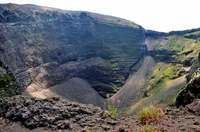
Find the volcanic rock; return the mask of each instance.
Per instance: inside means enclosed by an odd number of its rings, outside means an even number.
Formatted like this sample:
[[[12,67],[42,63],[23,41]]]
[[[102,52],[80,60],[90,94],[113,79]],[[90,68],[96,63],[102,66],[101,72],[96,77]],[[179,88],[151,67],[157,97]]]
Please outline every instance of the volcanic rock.
[[[86,79],[91,85],[101,96],[106,97],[106,94],[116,93],[118,88],[124,84],[129,74],[129,70],[143,55],[146,51],[146,46],[144,42],[144,31],[142,27],[132,22],[122,19],[98,14],[87,12],[75,12],[36,6],[32,5],[0,4],[0,57],[10,68],[12,72],[16,77],[23,89],[28,89],[34,85],[35,91],[48,88],[65,82],[69,79],[75,77]]]
[[[200,98],[200,68],[198,68],[194,73],[192,76],[191,80],[190,81],[185,88],[181,91],[176,99],[176,105],[177,107],[182,106],[184,106],[191,103],[196,99]]]

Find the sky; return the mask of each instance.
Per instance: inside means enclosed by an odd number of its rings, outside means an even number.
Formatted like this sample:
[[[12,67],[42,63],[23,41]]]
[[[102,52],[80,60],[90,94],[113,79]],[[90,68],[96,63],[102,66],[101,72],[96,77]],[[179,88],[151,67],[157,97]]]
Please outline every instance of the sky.
[[[82,11],[86,11],[98,13],[106,15],[109,15],[129,20],[134,22],[142,26],[143,28],[153,30],[165,32],[198,28],[200,27],[200,13],[199,6],[200,0],[0,0],[0,4],[6,3],[25,4],[32,4],[49,7],[59,8],[65,10]]]

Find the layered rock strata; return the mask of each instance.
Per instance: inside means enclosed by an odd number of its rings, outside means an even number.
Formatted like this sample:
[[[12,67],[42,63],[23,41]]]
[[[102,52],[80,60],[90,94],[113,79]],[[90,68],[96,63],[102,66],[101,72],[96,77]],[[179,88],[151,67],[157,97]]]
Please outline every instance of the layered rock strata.
[[[122,19],[98,14],[87,12],[75,12],[36,6],[34,5],[24,5],[6,4],[4,5],[0,5],[0,56],[3,60],[10,68],[18,80],[23,89],[27,89],[32,92],[41,89],[45,89],[63,83],[69,79],[75,77],[86,79],[91,85],[101,96],[106,97],[106,94],[109,94],[117,92],[119,87],[121,87],[125,82],[130,73],[129,72],[130,68],[141,58],[146,51],[146,46],[144,42],[144,32],[142,27],[132,22]]]

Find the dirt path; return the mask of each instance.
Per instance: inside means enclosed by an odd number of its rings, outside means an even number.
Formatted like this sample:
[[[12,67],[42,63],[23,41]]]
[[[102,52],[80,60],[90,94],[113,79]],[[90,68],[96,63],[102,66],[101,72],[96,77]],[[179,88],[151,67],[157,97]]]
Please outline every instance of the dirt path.
[[[117,102],[115,101],[120,100],[121,102],[119,108],[124,108],[128,106],[133,100],[139,98],[143,92],[143,89],[142,89],[144,85],[146,80],[145,79],[147,73],[152,70],[152,69],[155,65],[155,63],[154,59],[150,56],[146,56],[145,58],[142,66],[129,80],[116,94],[112,96],[109,100],[110,101]]]

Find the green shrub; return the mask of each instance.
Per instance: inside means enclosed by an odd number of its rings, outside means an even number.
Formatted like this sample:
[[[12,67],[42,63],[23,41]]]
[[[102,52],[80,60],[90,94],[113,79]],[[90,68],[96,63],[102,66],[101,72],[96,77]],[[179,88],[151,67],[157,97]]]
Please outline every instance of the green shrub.
[[[115,117],[117,114],[117,107],[120,105],[115,106],[114,104],[112,105],[111,106],[109,101],[108,103],[108,115],[104,115],[105,117],[110,116],[110,118],[113,118],[111,119],[115,118]],[[118,105],[121,101],[119,100],[117,101]],[[106,105],[106,102],[104,102],[104,105]]]
[[[113,105],[114,106],[108,105],[108,108],[109,114],[111,118],[115,118],[117,110],[117,108]]]
[[[21,93],[20,86],[12,73],[11,73],[6,65],[4,65],[4,64],[0,59],[0,68],[5,72],[1,75],[0,76],[0,99],[4,97],[7,97],[17,95]]]
[[[155,107],[153,104],[152,102],[151,104],[145,107],[144,108],[142,104],[142,108],[139,110],[138,115],[137,117],[141,124],[151,124],[157,122],[155,121],[159,121],[159,117],[160,118],[162,117],[164,113],[162,109],[161,108],[157,106]]]

